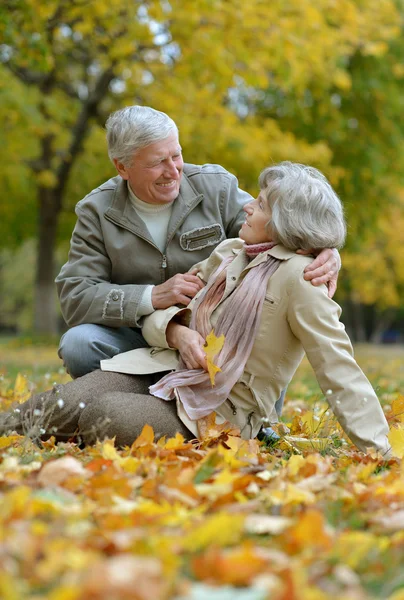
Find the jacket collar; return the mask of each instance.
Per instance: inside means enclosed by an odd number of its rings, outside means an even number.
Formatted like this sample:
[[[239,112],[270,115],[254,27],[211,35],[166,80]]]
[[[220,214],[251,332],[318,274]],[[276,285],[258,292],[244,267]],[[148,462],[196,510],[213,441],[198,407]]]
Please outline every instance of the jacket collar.
[[[188,215],[203,199],[203,194],[197,193],[190,180],[183,170],[181,183],[178,197],[174,200],[173,207],[167,231],[167,245],[176,232],[176,231]]]
[[[111,206],[107,210],[105,214],[110,220],[127,228],[142,237],[148,239],[154,246],[154,243],[144,223],[130,202],[128,191],[127,182],[119,176],[114,178],[116,182],[116,186]],[[203,194],[198,194],[185,173],[183,172],[178,196],[173,203],[173,207],[168,227],[167,236],[167,244],[171,239],[175,232],[188,215],[203,198]]]
[[[280,260],[285,261],[290,259],[296,256],[296,253],[293,251],[288,249],[280,244],[278,244],[272,248],[261,253],[252,260],[247,263],[248,259],[245,252],[244,248],[238,249],[233,251],[238,254],[242,254],[245,258],[245,269],[249,269],[267,261],[268,257],[271,256]]]

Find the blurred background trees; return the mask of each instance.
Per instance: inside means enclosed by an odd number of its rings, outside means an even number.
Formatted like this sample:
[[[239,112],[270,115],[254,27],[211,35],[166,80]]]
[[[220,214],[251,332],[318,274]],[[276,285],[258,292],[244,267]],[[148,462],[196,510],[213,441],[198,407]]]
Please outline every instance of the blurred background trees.
[[[168,112],[178,124],[186,162],[218,162],[239,176],[240,185],[255,195],[259,171],[268,163],[286,159],[313,164],[323,170],[340,193],[346,208],[349,230],[338,299],[344,303],[344,318],[357,339],[382,340],[385,330],[399,322],[404,279],[404,156],[403,133],[404,75],[403,0],[297,0],[265,2],[261,0],[178,0],[149,1],[125,0],[11,0],[0,9],[0,142],[3,152],[0,173],[1,194],[0,213],[0,325],[50,334],[58,329],[58,314],[53,279],[67,256],[68,241],[75,221],[74,204],[115,172],[107,157],[103,128],[108,113],[125,105],[140,103]]]

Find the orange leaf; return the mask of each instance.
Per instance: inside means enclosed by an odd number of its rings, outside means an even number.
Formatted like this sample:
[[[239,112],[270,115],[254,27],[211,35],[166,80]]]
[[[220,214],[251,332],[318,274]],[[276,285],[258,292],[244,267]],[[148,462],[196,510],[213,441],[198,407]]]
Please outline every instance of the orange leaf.
[[[146,424],[145,424],[140,435],[138,437],[133,443],[131,447],[132,448],[139,448],[137,447],[148,445],[153,443],[154,439],[154,433],[153,429],[150,425]]]

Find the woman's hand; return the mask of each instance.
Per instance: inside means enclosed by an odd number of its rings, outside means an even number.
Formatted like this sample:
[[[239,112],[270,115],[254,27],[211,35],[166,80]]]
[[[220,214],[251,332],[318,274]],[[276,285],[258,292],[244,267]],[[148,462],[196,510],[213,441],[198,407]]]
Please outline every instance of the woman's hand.
[[[167,327],[166,336],[167,341],[170,347],[178,349],[185,364],[188,369],[195,369],[202,368],[207,371],[206,353],[202,350],[205,343],[204,338],[197,332],[172,320]]]

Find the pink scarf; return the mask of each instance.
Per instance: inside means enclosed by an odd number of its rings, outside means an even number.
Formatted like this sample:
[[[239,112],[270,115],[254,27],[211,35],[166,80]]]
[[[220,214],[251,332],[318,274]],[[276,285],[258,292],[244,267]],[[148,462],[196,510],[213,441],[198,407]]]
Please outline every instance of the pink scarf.
[[[173,400],[175,388],[190,420],[198,420],[216,410],[229,396],[231,390],[242,374],[254,343],[261,315],[268,280],[278,268],[280,260],[268,255],[266,261],[249,270],[244,278],[231,295],[226,300],[214,329],[215,336],[225,335],[225,344],[215,359],[215,364],[223,370],[215,375],[215,385],[212,389],[208,373],[202,369],[186,369],[181,358],[176,371],[165,376],[156,384],[150,387],[150,393],[157,397],[167,400]],[[205,339],[212,329],[210,317],[222,298],[225,289],[227,268],[235,257],[229,257],[223,261],[214,274],[210,277],[206,286],[195,302],[189,328],[197,330]],[[253,257],[275,245],[274,243],[245,246],[246,255]]]

